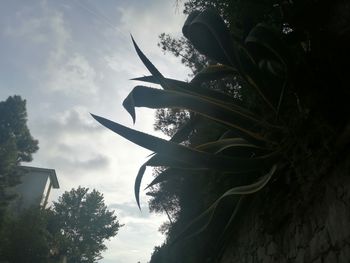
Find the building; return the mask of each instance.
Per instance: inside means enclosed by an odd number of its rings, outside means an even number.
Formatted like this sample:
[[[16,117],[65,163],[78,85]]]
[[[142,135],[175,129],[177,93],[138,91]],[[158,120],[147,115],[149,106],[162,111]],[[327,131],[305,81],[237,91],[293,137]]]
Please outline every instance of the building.
[[[54,169],[50,169],[34,167],[24,166],[19,166],[19,168],[24,174],[21,178],[21,183],[12,188],[11,191],[15,193],[17,196],[11,205],[16,213],[32,206],[39,206],[46,207],[47,205],[50,194],[52,188],[57,189],[59,188],[59,185],[56,173]]]

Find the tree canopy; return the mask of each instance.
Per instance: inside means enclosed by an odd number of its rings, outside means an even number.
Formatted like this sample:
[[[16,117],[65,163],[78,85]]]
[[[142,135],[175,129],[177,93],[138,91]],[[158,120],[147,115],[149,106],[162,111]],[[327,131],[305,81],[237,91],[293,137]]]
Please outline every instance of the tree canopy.
[[[26,101],[16,94],[15,96],[8,97],[5,101],[0,101],[0,203],[0,209],[4,208],[11,196],[6,195],[4,189],[15,185],[19,183],[21,174],[14,168],[22,162],[28,162],[32,161],[32,154],[38,150],[38,141],[33,138],[27,125],[27,118]]]
[[[15,216],[9,213],[6,216],[3,223],[0,228],[0,261],[4,260],[15,263],[28,262],[55,262],[66,255],[68,262],[92,263],[97,261],[102,258],[101,254],[106,248],[104,242],[117,234],[120,227],[122,227],[113,211],[109,211],[105,205],[103,195],[94,189],[90,193],[88,188],[79,187],[70,191],[66,191],[51,208],[45,209],[34,207],[30,208]]]
[[[68,262],[94,262],[101,258],[101,253],[106,247],[103,242],[117,234],[119,229],[122,225],[118,222],[117,217],[112,210],[110,212],[104,202],[104,198],[102,194],[95,190],[89,192],[89,188],[80,187],[64,193],[58,200],[58,202],[54,202],[52,209],[55,227],[58,228],[63,238],[59,243],[60,252],[67,255]]]
[[[32,161],[32,154],[38,150],[38,141],[33,138],[30,133],[29,129],[27,125],[27,118],[26,101],[16,94],[15,96],[8,97],[5,101],[0,102],[0,110],[1,114],[0,121],[0,132],[1,154],[5,154],[7,152],[10,156],[9,152],[13,152],[12,156],[14,156],[9,163],[3,163],[5,159],[1,158],[2,162],[1,164],[1,168],[6,167],[6,165],[18,164],[21,162],[27,162]]]
[[[0,261],[19,263],[22,262],[32,262],[45,263],[49,260],[52,236],[48,229],[48,211],[44,211],[36,207],[24,211],[20,214],[16,216],[9,214],[7,214],[1,227],[0,228]]]

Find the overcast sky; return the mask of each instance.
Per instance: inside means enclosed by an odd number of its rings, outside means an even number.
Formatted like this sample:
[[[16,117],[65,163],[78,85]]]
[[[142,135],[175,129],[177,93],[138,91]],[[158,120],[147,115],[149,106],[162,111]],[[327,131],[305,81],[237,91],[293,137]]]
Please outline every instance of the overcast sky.
[[[147,198],[142,194],[142,214],[138,209],[134,200],[133,185],[136,174],[149,152],[129,142],[99,125],[90,117],[89,112],[106,117],[132,128],[132,119],[122,107],[122,101],[136,84],[128,79],[149,74],[135,53],[130,38],[131,32],[141,48],[158,68],[167,76],[179,79],[186,79],[188,72],[177,59],[169,55],[164,56],[157,46],[158,35],[163,32],[179,35],[185,18],[180,10],[176,11],[175,0],[42,0],[1,0],[0,5],[0,100],[4,100],[11,95],[18,94],[27,100],[28,124],[32,134],[39,142],[40,149],[34,156],[34,161],[28,165],[56,169],[61,189],[52,192],[54,200],[65,191],[82,186],[96,189],[104,194],[106,205],[115,210],[120,222],[125,224],[116,237],[107,242],[108,250],[103,253],[103,263],[146,263],[149,259],[154,246],[162,243],[164,237],[157,231],[160,225],[167,217],[148,213]],[[136,129],[155,134],[153,130],[154,111],[140,108],[137,113]],[[151,179],[149,172],[145,184]]]

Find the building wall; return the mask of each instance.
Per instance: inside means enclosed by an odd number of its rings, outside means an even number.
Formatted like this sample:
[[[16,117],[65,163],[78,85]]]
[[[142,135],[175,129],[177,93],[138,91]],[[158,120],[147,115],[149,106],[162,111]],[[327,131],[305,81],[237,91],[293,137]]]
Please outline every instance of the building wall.
[[[16,209],[24,209],[29,207],[33,205],[40,205],[43,195],[45,189],[48,182],[49,175],[47,172],[38,170],[29,170],[21,179],[22,183],[14,187],[14,191],[18,194],[18,199],[17,197],[15,201],[15,205]]]

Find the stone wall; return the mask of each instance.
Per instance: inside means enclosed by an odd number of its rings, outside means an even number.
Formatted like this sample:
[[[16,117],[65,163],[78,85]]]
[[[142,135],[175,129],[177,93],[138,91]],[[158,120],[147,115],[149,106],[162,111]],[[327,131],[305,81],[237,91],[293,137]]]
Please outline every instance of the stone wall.
[[[280,174],[278,179],[262,192],[252,197],[244,204],[236,221],[231,234],[232,238],[221,259],[221,263],[267,263],[272,262],[285,263],[289,262],[304,263],[350,263],[350,157],[345,160],[334,160],[330,162],[320,163],[317,171],[311,167],[305,167],[292,175],[286,175]],[[333,163],[327,166],[325,163]],[[286,180],[289,176],[290,180]]]

